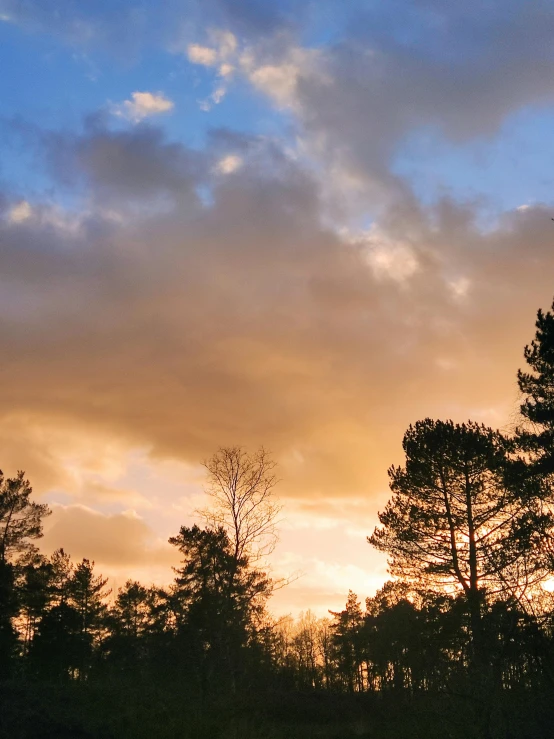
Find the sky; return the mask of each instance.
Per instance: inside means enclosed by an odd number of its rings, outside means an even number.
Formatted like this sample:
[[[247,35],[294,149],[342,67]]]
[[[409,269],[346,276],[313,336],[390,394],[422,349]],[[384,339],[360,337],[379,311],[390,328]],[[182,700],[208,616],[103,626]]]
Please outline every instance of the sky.
[[[366,543],[388,498],[387,468],[402,463],[402,435],[409,424],[426,417],[477,421],[508,431],[518,419],[517,369],[523,365],[523,346],[533,338],[536,310],[551,307],[554,289],[554,4],[545,0],[468,0],[464,3],[429,0],[167,0],[0,0],[0,416],[1,467],[7,476],[24,469],[38,497],[53,508],[40,545],[46,553],[62,546],[75,558],[89,557],[117,589],[129,577],[162,584],[170,581],[177,555],[166,542],[205,505],[203,463],[221,446],[265,447],[279,464],[280,541],[270,561],[275,576],[294,580],[274,596],[276,613],[340,610],[350,588],[364,599],[387,579],[386,560]]]

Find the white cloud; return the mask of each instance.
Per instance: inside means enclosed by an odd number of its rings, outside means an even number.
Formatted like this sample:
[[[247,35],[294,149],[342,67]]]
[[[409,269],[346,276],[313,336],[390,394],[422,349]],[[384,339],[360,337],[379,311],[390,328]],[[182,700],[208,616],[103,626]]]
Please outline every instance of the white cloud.
[[[225,63],[221,64],[218,71],[220,76],[226,78],[224,77],[229,77],[233,72],[235,68],[234,67],[234,66],[228,63]]]
[[[214,105],[218,105],[222,101],[228,91],[224,85],[218,87],[206,98],[202,100],[198,101],[199,106],[203,111],[207,112],[211,110]]]
[[[191,63],[209,67],[215,66],[220,63],[219,72],[221,76],[227,76],[234,68],[225,61],[235,54],[237,47],[237,38],[229,31],[216,30],[211,32],[210,36],[213,42],[213,46],[204,46],[196,43],[192,43],[187,46],[187,57]]]
[[[319,54],[317,50],[298,47],[293,47],[288,49],[283,58],[276,62],[266,63],[258,57],[247,51],[241,55],[240,60],[241,67],[251,84],[259,91],[269,96],[278,107],[295,107],[298,103],[297,89],[301,75],[306,75],[317,78],[321,83],[325,82],[326,78],[319,63]]]
[[[243,160],[238,155],[231,154],[222,158],[217,164],[216,169],[219,173],[224,174],[230,174],[234,172],[240,168],[243,164]]]
[[[265,65],[253,70],[249,76],[251,83],[259,90],[272,97],[277,104],[282,107],[291,105],[294,99],[299,71],[298,67],[292,64],[286,64],[282,65]]]
[[[215,104],[219,104],[224,97],[226,93],[226,89],[222,86],[221,86],[217,88],[216,88],[213,93],[212,92],[211,98]]]
[[[225,30],[217,30],[212,33],[212,35],[218,47],[219,58],[225,59],[234,54],[237,49],[237,40],[232,32]]]
[[[205,46],[194,43],[187,46],[187,56],[190,62],[207,67],[218,66],[217,73],[220,78],[227,80],[238,69],[257,90],[269,96],[279,108],[292,107],[297,103],[297,86],[300,75],[304,72],[312,74],[316,73],[318,52],[314,50],[297,47],[288,48],[282,58],[270,62],[262,57],[257,49],[245,48],[239,49],[236,37],[230,31],[214,31],[210,34],[212,46]],[[200,103],[202,109],[210,110],[212,103],[220,102],[215,97],[225,95],[225,89],[221,85],[210,97]],[[321,69],[317,74],[321,78]]]
[[[230,31],[211,31],[210,36],[213,42],[214,46],[203,46],[199,44],[189,44],[187,48],[187,57],[191,63],[213,68],[218,64],[217,76],[227,82],[235,70],[235,64],[228,61],[236,56],[237,44],[237,39]],[[222,101],[228,91],[225,83],[218,83],[211,94],[206,98],[198,101],[199,106],[203,111],[207,112]]]
[[[399,243],[398,245],[377,245],[372,247],[368,254],[368,260],[372,268],[375,275],[378,279],[388,278],[396,281],[403,282],[413,275],[418,270],[418,262],[412,250],[408,247]]]
[[[32,209],[29,203],[24,200],[13,206],[10,210],[8,214],[8,219],[10,223],[21,223],[29,219],[32,215]]]
[[[360,248],[376,279],[380,281],[386,279],[402,283],[414,275],[419,269],[418,259],[413,249],[408,243],[392,239],[383,231],[374,225],[366,231],[352,233],[347,229],[343,229],[341,233],[342,237],[353,245]]]
[[[126,100],[122,103],[112,107],[112,112],[116,115],[127,119],[133,122],[138,122],[148,117],[169,112],[174,108],[174,102],[161,93],[139,92],[132,92],[131,100]]]
[[[218,51],[215,49],[197,44],[189,44],[187,48],[187,54],[188,58],[191,63],[210,67],[216,65],[218,58]]]

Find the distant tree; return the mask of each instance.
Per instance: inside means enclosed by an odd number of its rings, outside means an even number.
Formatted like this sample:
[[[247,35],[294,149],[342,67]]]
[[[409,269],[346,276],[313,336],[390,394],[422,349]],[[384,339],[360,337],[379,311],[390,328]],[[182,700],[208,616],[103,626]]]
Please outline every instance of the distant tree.
[[[291,645],[295,659],[295,667],[298,677],[298,683],[301,688],[314,688],[319,689],[323,686],[324,676],[324,663],[322,649],[322,620],[316,618],[310,610],[300,614],[295,632],[291,640]]]
[[[70,592],[74,567],[69,555],[62,549],[57,549],[42,566],[42,571],[33,576],[31,583],[35,582],[39,587],[38,592],[31,591],[31,604],[37,611],[34,615],[34,632],[29,647],[29,660],[32,671],[41,676],[59,680],[68,679],[82,669],[83,653],[82,618],[76,607],[71,603]]]
[[[89,670],[95,645],[106,630],[106,621],[108,610],[106,599],[111,591],[106,588],[107,578],[94,574],[94,562],[84,559],[74,568],[68,583],[68,598],[63,610],[67,611],[68,606],[77,614],[79,627],[79,654],[78,676],[83,678]]]
[[[84,559],[75,567],[68,584],[68,593],[71,603],[79,614],[82,634],[94,634],[103,627],[103,620],[107,612],[106,598],[112,592],[105,588],[108,579],[94,573],[94,562]]]
[[[545,578],[548,572],[543,544],[554,523],[552,516],[544,511],[533,496],[523,496],[506,488],[504,477],[506,440],[497,432],[473,422],[461,425],[427,419],[410,426],[404,437],[403,446],[406,456],[405,467],[391,467],[389,471],[393,496],[379,517],[381,524],[368,539],[369,543],[389,555],[390,572],[401,579],[427,587],[439,587],[448,590],[461,589],[467,602],[471,621],[472,642],[475,659],[482,663],[486,661],[482,636],[482,617],[486,594],[502,592],[520,598],[529,587]]]
[[[347,600],[344,610],[340,612],[330,612],[334,617],[331,626],[333,647],[340,677],[350,692],[364,690],[363,661],[361,631],[363,624],[363,616],[360,603],[355,593],[349,591]]]
[[[34,636],[37,626],[49,607],[52,595],[52,578],[53,572],[51,564],[47,558],[35,552],[26,562],[18,567],[19,573],[17,586],[21,626],[24,653],[27,653]]]
[[[274,499],[273,490],[278,481],[274,471],[276,464],[262,447],[251,455],[239,446],[220,448],[204,465],[208,473],[206,492],[212,500],[212,506],[198,512],[212,529],[222,526],[228,535],[233,547],[233,555],[237,561],[247,556],[250,561],[258,561],[273,550],[277,540],[276,519],[282,507]]]
[[[30,500],[32,489],[29,483],[24,477],[24,472],[20,470],[14,478],[4,478],[0,470],[0,562],[8,561],[13,554],[25,552],[31,545],[29,540],[40,538],[42,534],[42,519],[51,513],[47,504],[39,504]]]
[[[156,595],[156,588],[148,589],[136,581],[128,580],[123,587],[119,589],[115,602],[112,609],[112,614],[116,622],[118,630],[134,640],[140,639],[152,626],[152,617]]]
[[[67,601],[74,568],[70,555],[61,548],[53,553],[50,558],[50,566],[51,570],[50,587],[52,605],[60,605]]]
[[[129,669],[136,669],[145,661],[151,650],[151,637],[156,636],[165,629],[165,623],[160,627],[159,613],[160,601],[160,589],[153,587],[147,588],[136,581],[128,580],[123,587],[119,589],[116,599],[110,611],[108,620],[109,634],[103,645],[103,649],[108,652],[110,661],[115,662],[121,667]]]

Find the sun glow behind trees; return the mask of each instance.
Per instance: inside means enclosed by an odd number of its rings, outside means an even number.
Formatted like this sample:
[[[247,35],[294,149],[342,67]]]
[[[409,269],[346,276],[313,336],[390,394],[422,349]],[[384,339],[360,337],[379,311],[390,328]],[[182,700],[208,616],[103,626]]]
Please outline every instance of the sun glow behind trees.
[[[198,512],[207,526],[184,526],[168,541],[180,551],[181,563],[169,588],[147,587],[130,579],[111,599],[106,580],[87,558],[75,564],[61,548],[48,559],[36,548],[49,507],[31,501],[31,488],[23,473],[0,483],[0,660],[3,678],[92,684],[107,677],[131,690],[139,674],[148,680],[170,679],[171,689],[185,690],[194,704],[212,705],[223,696],[233,697],[274,690],[326,691],[330,695],[359,693],[416,697],[449,691],[453,683],[471,709],[478,736],[489,737],[492,718],[506,691],[542,696],[552,664],[554,600],[545,587],[554,573],[554,524],[550,435],[554,422],[550,407],[551,377],[554,371],[554,313],[539,314],[536,339],[524,355],[535,374],[519,373],[523,419],[536,421],[510,438],[481,424],[424,419],[409,427],[404,437],[405,465],[389,468],[392,497],[379,516],[381,523],[367,541],[390,556],[391,580],[362,606],[351,590],[344,609],[319,620],[307,611],[297,620],[272,618],[267,606],[274,587],[265,558],[275,545],[280,507],[273,494],[277,481],[274,462],[263,448],[251,454],[239,447],[220,448],[205,464],[211,508]]]

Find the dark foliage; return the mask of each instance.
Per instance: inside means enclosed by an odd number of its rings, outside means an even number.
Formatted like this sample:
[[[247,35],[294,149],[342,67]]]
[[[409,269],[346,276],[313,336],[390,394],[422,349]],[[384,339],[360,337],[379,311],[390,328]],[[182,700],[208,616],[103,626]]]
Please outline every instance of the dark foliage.
[[[554,471],[554,314],[538,312],[536,339],[524,350],[531,372],[519,372],[522,426],[511,438],[479,424],[426,419],[410,426],[404,437],[405,464],[388,470],[392,495],[369,542],[389,555],[390,573],[395,577],[362,605],[351,590],[343,610],[324,620],[305,612],[298,620],[271,618],[266,607],[274,584],[261,563],[276,541],[273,464],[263,449],[251,458],[239,448],[221,449],[207,465],[216,509],[201,512],[207,527],[183,527],[170,541],[181,553],[181,564],[168,588],[148,587],[130,580],[113,596],[89,559],[76,563],[61,549],[46,558],[35,546],[49,508],[31,501],[31,489],[22,472],[7,481],[0,475],[0,735],[17,739],[225,738],[264,739],[314,737],[548,739],[554,723],[554,597],[541,585],[554,576],[554,516],[552,486]]]

